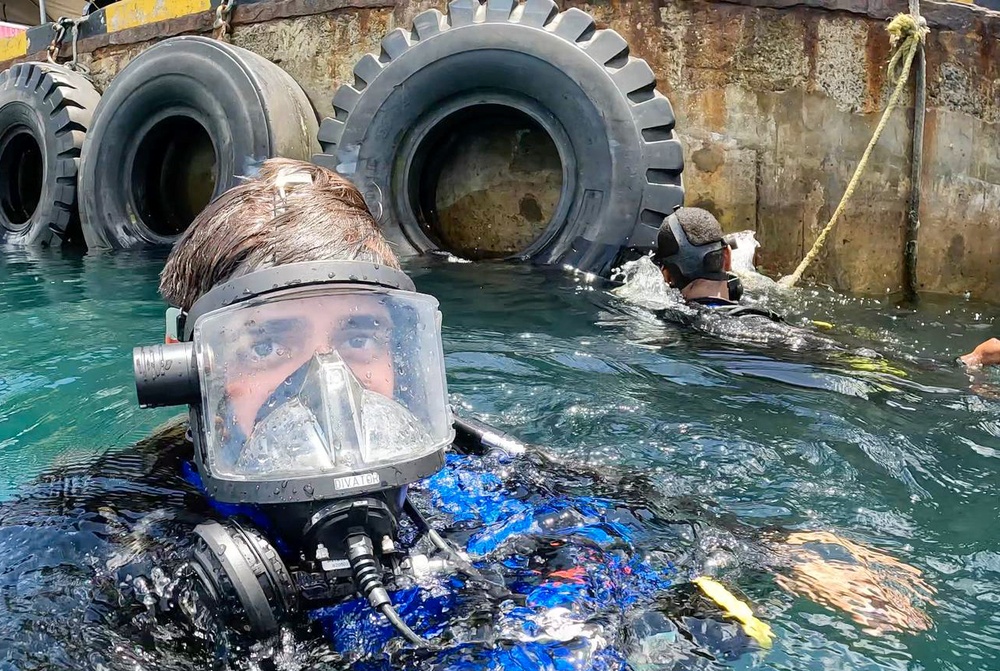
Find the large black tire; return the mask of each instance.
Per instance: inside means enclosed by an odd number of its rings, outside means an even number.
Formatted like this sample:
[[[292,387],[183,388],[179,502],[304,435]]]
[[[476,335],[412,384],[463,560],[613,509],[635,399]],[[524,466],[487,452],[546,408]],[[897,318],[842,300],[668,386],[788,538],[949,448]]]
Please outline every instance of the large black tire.
[[[669,100],[655,90],[655,75],[644,61],[630,56],[627,42],[612,30],[596,30],[593,17],[575,8],[560,13],[552,0],[488,0],[453,0],[446,16],[432,9],[415,17],[412,31],[394,30],[383,39],[380,54],[366,54],[354,68],[355,84],[340,86],[333,99],[335,117],[322,121],[319,138],[324,153],[313,160],[353,178],[376,213],[384,212],[384,231],[400,250],[418,253],[439,248],[426,212],[418,202],[425,177],[419,173],[434,161],[430,148],[447,142],[433,131],[464,112],[462,124],[474,124],[481,120],[474,110],[508,108],[538,123],[557,146],[563,174],[561,196],[544,232],[514,256],[546,264],[569,264],[583,270],[606,274],[627,248],[645,251],[654,247],[656,230],[664,218],[683,203],[682,149],[673,132],[675,120]]]
[[[0,240],[17,245],[54,245],[73,237],[80,231],[77,207],[77,180],[79,159],[84,139],[100,97],[89,80],[65,67],[44,63],[29,62],[15,65],[0,74]]]
[[[240,177],[253,175],[260,162],[274,156],[308,160],[316,149],[317,118],[307,98],[295,81],[277,66],[252,52],[212,39],[186,36],[164,40],[142,53],[120,72],[105,92],[83,149],[81,172],[81,213],[84,236],[89,249],[127,248],[148,245],[171,245],[210,200],[237,184]]]

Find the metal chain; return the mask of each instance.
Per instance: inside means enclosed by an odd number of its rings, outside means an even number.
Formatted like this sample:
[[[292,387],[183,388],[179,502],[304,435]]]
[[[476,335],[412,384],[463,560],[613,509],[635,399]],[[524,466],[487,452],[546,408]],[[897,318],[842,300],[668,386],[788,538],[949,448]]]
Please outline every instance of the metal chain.
[[[213,25],[213,37],[218,40],[228,42],[228,36],[231,32],[232,28],[230,24],[231,13],[236,3],[235,0],[226,0],[217,7],[215,21]]]
[[[71,33],[71,60],[62,65],[73,71],[89,76],[90,70],[78,61],[79,23],[87,18],[73,19],[61,16],[54,24],[55,33],[52,41],[47,49],[47,61],[55,65],[59,65],[58,61],[66,36],[67,31]]]
[[[68,26],[71,24],[71,20],[66,17],[61,17],[54,22],[55,34],[47,50],[47,60],[53,64],[57,64],[57,60],[63,43]]]

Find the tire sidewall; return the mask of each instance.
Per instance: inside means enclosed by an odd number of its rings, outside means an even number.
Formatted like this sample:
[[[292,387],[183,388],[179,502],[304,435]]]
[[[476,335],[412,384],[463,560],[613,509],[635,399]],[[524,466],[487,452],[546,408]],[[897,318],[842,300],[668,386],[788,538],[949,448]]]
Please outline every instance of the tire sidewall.
[[[0,207],[0,228],[10,242],[16,239],[19,243],[32,244],[50,236],[45,225],[46,210],[45,203],[54,198],[47,182],[49,167],[57,158],[51,144],[45,140],[50,136],[43,115],[34,107],[32,98],[20,89],[14,89],[15,95],[0,94],[0,153],[4,150],[6,144],[14,135],[19,128],[26,129],[41,151],[43,162],[42,185],[38,203],[30,218],[18,225],[11,222],[4,207]],[[2,175],[4,180],[14,176]]]
[[[575,89],[580,93],[560,110],[543,103],[569,136],[571,146],[565,146],[553,137],[561,157],[568,157],[575,175],[570,207],[561,221],[554,219],[538,241],[517,256],[533,256],[544,262],[555,261],[579,238],[597,239],[603,221],[610,217],[630,230],[638,217],[644,180],[641,132],[635,128],[628,98],[617,88],[608,70],[575,44],[542,29],[510,23],[479,23],[448,29],[415,43],[403,54],[386,66],[365,89],[347,118],[337,152],[337,161],[344,166],[356,160],[358,184],[374,183],[383,194],[392,192],[400,157],[384,155],[385,146],[399,147],[413,124],[451,96],[475,87],[479,74],[474,67],[455,93],[441,96],[408,84],[429,69],[460,69],[458,63],[477,53],[491,53],[506,62],[537,63],[512,70],[506,89],[528,97],[545,96],[548,88],[563,92]],[[417,252],[427,251],[429,238],[414,234],[414,222],[396,212],[389,220],[389,237],[402,238]],[[576,104],[579,114],[566,113]],[[454,66],[441,65],[454,58]]]
[[[257,165],[272,154],[271,129],[264,105],[253,78],[229,46],[203,38],[178,38],[157,44],[141,54],[114,79],[102,98],[84,145],[81,169],[81,214],[88,248],[123,248],[139,244],[168,245],[178,237],[157,234],[142,221],[132,201],[131,169],[142,138],[137,133],[149,129],[149,116],[162,115],[165,107],[177,115],[192,118],[204,127],[212,141],[216,157],[216,181],[212,200],[236,184],[239,176],[252,174]]]

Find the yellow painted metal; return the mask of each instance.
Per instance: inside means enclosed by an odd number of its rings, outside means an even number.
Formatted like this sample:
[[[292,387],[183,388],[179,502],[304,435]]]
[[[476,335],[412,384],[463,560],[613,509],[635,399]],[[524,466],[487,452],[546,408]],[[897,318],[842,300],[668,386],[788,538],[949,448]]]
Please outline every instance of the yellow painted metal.
[[[6,38],[0,39],[0,61],[6,61],[24,56],[27,52],[27,32],[22,32],[20,34]]]
[[[108,33],[120,31],[165,20],[207,11],[211,9],[210,0],[124,0],[108,6],[104,9]]]

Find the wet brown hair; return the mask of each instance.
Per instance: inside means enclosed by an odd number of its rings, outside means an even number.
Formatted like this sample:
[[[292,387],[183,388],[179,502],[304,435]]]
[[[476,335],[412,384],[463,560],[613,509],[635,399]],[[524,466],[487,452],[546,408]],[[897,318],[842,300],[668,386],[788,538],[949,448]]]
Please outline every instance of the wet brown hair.
[[[305,162],[281,158],[264,161],[257,176],[227,191],[203,210],[177,241],[160,276],[160,294],[172,305],[188,311],[196,300],[217,284],[256,270],[290,263],[326,260],[364,260],[398,268],[398,260],[381,234],[358,189],[346,179],[325,168]]]

